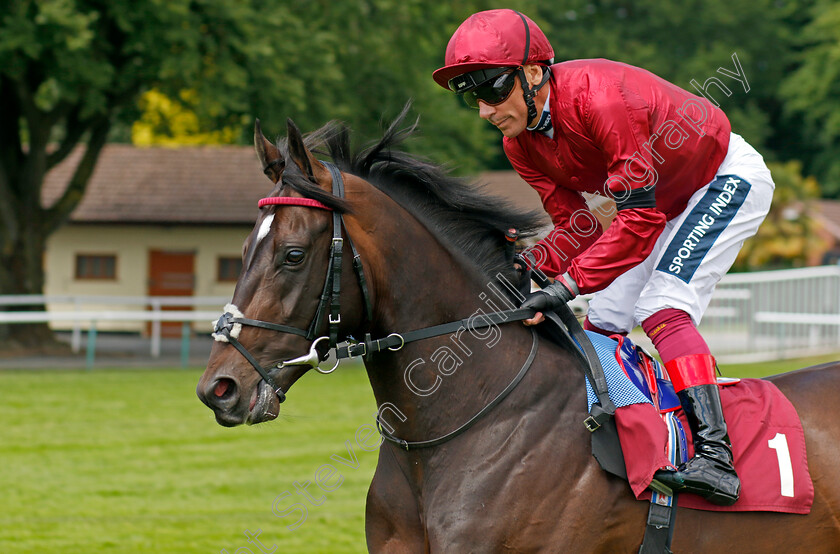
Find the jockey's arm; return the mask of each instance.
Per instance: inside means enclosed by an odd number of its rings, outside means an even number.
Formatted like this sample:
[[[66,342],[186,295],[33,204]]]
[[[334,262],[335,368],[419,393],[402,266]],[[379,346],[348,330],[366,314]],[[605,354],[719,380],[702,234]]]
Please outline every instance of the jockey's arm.
[[[650,138],[648,108],[646,104],[634,104],[616,87],[608,87],[591,96],[584,107],[583,114],[590,137],[602,152],[607,166],[608,178],[602,186],[603,194],[612,196],[616,199],[617,215],[605,233],[587,250],[570,263],[568,272],[582,294],[596,292],[608,286],[615,278],[636,266],[649,256],[666,223],[666,215],[656,208],[656,187],[658,175],[649,150],[643,147]]]

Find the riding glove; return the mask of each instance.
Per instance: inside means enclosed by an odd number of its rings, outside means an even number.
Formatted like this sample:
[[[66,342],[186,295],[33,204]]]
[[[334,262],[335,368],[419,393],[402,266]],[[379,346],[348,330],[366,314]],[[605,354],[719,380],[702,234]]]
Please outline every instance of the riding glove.
[[[567,273],[562,276],[558,276],[555,281],[544,288],[527,296],[521,307],[534,309],[539,312],[553,311],[557,309],[574,298],[578,295],[578,287],[574,280]]]

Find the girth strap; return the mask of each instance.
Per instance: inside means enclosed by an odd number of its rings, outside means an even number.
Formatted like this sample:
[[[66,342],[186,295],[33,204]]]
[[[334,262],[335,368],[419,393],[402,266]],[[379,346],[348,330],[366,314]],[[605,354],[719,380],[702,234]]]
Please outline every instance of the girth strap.
[[[670,546],[672,541],[676,514],[677,500],[677,496],[673,495],[671,506],[664,506],[651,501],[650,505],[645,534],[638,554],[671,554]]]

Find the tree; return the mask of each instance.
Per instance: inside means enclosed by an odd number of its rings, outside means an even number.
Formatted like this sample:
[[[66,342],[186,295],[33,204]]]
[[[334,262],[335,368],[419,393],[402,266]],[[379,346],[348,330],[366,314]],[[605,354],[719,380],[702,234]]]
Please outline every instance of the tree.
[[[701,86],[711,77],[718,77],[730,91],[729,95],[711,85],[709,90],[733,124],[733,129],[762,152],[776,140],[776,133],[785,133],[780,125],[781,110],[778,95],[778,84],[790,68],[792,44],[798,22],[790,20],[803,2],[777,2],[773,0],[757,0],[749,2],[734,2],[730,0],[692,0],[685,2],[663,2],[659,0],[565,0],[562,4],[542,2],[535,13],[555,48],[557,61],[578,58],[604,57],[642,67],[697,95],[692,80]],[[733,52],[737,56],[747,80],[749,90],[742,84],[719,73],[718,68],[733,70]]]
[[[47,238],[65,223],[80,202],[102,148],[115,126],[125,132],[142,114],[138,102],[144,92],[153,90],[160,107],[163,98],[179,100],[199,129],[240,129],[240,142],[248,142],[253,117],[262,117],[267,130],[285,128],[285,117],[293,117],[303,129],[313,129],[334,118],[345,119],[367,136],[380,134],[379,121],[397,113],[407,99],[414,95],[443,131],[427,150],[467,162],[468,169],[479,168],[478,160],[487,155],[490,133],[475,115],[456,107],[455,101],[436,89],[429,74],[442,56],[447,34],[461,19],[448,7],[432,7],[422,0],[371,0],[354,3],[337,3],[325,0],[291,4],[283,0],[113,0],[6,0],[0,16],[0,103],[4,109],[0,135],[0,294],[41,294],[44,281],[42,261]],[[85,152],[62,196],[50,206],[41,205],[41,189],[46,173],[80,146]],[[13,326],[16,335],[30,342],[41,342],[49,337],[47,327]],[[464,18],[474,7],[468,2],[460,7]],[[445,98],[439,109],[430,107]]]
[[[447,41],[458,25],[472,13],[489,7],[487,1],[435,2],[428,0],[360,0],[353,2],[336,2],[332,0],[315,0],[300,3],[295,12],[302,22],[300,29],[281,24],[279,35],[294,41],[298,50],[286,60],[290,67],[283,77],[309,71],[311,75],[302,81],[308,94],[298,98],[273,100],[262,92],[277,85],[276,79],[260,84],[254,98],[253,113],[261,119],[264,130],[270,133],[285,129],[285,117],[292,117],[301,129],[312,130],[332,119],[341,120],[350,126],[358,140],[366,142],[380,137],[384,123],[395,117],[410,99],[413,103],[413,112],[420,117],[420,134],[403,145],[405,149],[449,164],[462,173],[479,171],[500,147],[501,139],[497,131],[455,97],[435,84],[431,76],[433,70],[442,65]],[[245,131],[247,141],[252,128],[252,123]]]
[[[798,53],[799,67],[788,75],[781,88],[781,95],[788,100],[787,113],[794,124],[800,125],[795,153],[805,162],[806,169],[818,177],[824,186],[823,194],[836,198],[840,197],[840,110],[837,103],[840,98],[840,4],[830,0],[818,2],[810,12],[813,18],[804,28],[798,43],[802,50]]]
[[[292,117],[301,129],[312,130],[333,119],[345,121],[359,141],[375,140],[381,135],[383,124],[399,113],[409,99],[421,120],[421,133],[403,146],[408,150],[447,163],[462,173],[479,171],[500,149],[500,135],[457,98],[436,85],[431,77],[432,71],[442,64],[448,37],[470,13],[487,8],[487,2],[434,3],[427,0],[362,0],[355,2],[335,2],[328,0],[315,0],[295,6],[294,19],[279,15],[266,5],[261,16],[273,36],[283,38],[267,45],[274,68],[266,72],[260,63],[240,66],[242,78],[248,80],[247,106],[237,112],[249,114],[245,121],[231,122],[229,127],[241,130],[236,142],[250,144],[254,117],[259,117],[268,136],[285,129],[285,118]],[[197,109],[207,101],[220,96],[214,89],[207,98],[199,98],[195,92],[175,91],[163,98],[156,92],[146,99],[144,112],[134,129],[156,144],[197,140],[171,127],[187,119],[204,134],[228,122],[212,118],[213,111]]]
[[[507,168],[498,132],[431,80],[431,72],[442,64],[446,43],[457,26],[471,13],[496,6],[486,0],[444,3],[427,0],[360,0],[355,2],[260,0],[4,0],[0,17],[0,105],[4,109],[0,126],[0,293],[42,293],[43,283],[42,255],[48,236],[65,223],[80,201],[103,144],[117,135],[127,140],[135,120],[160,141],[202,133],[187,140],[249,142],[254,117],[260,117],[268,134],[282,132],[287,116],[309,131],[332,119],[345,120],[363,141],[379,137],[382,123],[397,114],[409,98],[421,120],[422,135],[404,146],[469,174],[488,167]],[[716,0],[664,3],[653,0],[564,0],[549,4],[532,0],[511,0],[508,5],[531,16],[542,26],[557,50],[557,60],[603,56],[643,66],[690,90],[690,80],[703,82],[736,53],[749,79],[749,93],[731,80],[733,95],[720,99],[736,130],[773,158],[789,159],[789,152],[803,152],[806,123],[821,138],[815,159],[831,165],[840,134],[831,107],[837,81],[829,69],[836,43],[836,7],[826,0],[732,2]],[[777,85],[798,63],[811,74],[813,90],[823,93],[819,111],[808,112],[805,92],[785,119]],[[78,146],[86,151],[63,195],[52,206],[41,205],[41,186],[45,174]],[[790,56],[793,38],[808,20],[803,14],[816,4],[811,42],[800,44],[802,59]]]
[[[816,180],[812,177],[803,177],[801,173],[802,166],[800,162],[793,161],[785,163],[769,163],[776,187],[770,212],[754,236],[747,240],[739,253],[733,268],[738,271],[800,267],[805,265],[825,250],[827,244],[817,231],[819,223],[809,215],[813,212],[812,202],[819,197],[820,189]]]
[[[240,128],[232,126],[227,126],[220,129],[204,128],[195,111],[197,100],[194,89],[181,91],[178,99],[172,99],[157,90],[150,90],[143,94],[139,103],[142,114],[132,125],[131,133],[132,143],[138,146],[169,146],[173,147],[198,145],[235,143],[240,134]]]
[[[189,0],[112,2],[93,0],[15,0],[6,3],[0,18],[0,103],[3,107],[3,122],[0,126],[0,292],[7,294],[41,294],[44,281],[42,258],[48,236],[65,223],[82,198],[102,148],[114,123],[134,120],[139,94],[155,86],[170,95],[193,87],[204,101],[199,107],[201,115],[229,122],[248,105],[248,82],[242,66],[260,66],[267,70],[276,70],[263,18],[253,5],[232,0],[194,1]],[[84,154],[62,196],[51,206],[41,205],[41,188],[45,174],[79,145],[84,145]],[[50,337],[46,326],[24,329],[13,325],[19,339],[38,343]],[[272,15],[294,21],[294,14],[278,5]]]

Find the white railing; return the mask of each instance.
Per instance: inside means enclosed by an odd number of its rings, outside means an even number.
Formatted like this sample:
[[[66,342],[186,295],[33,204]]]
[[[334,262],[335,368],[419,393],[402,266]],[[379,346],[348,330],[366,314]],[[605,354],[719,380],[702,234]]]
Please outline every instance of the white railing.
[[[840,352],[840,266],[819,267],[726,275],[720,282],[701,323],[700,330],[715,354],[724,361],[737,362],[757,361]]]
[[[840,266],[819,267],[726,275],[720,282],[701,323],[700,330],[715,355],[724,363],[757,361],[840,352]],[[200,322],[196,330],[209,333],[228,297],[143,297],[30,295],[26,296],[0,296],[0,307],[44,304],[49,306],[49,311],[34,312],[0,311],[0,324],[32,322],[72,323],[72,348],[77,352],[81,349],[82,331],[87,329],[89,355],[99,322],[151,322],[151,355],[160,356],[161,321],[183,321],[182,338],[187,341],[192,328],[187,323]],[[174,306],[212,307],[212,311],[163,310]],[[633,336],[644,344],[646,337],[636,331]],[[575,305],[585,310],[585,299],[579,299]],[[125,309],[131,306],[142,309]]]
[[[798,269],[729,274],[720,281],[701,322],[699,329],[716,358],[723,363],[749,363],[788,358],[840,353],[840,266],[824,266]],[[632,339],[647,349],[653,349],[652,345],[641,329],[637,328],[631,334]],[[580,316],[585,315],[590,295],[576,299],[572,304]]]
[[[158,358],[161,352],[162,322],[182,322],[181,337],[184,348],[188,348],[190,335],[196,322],[196,330],[209,333],[212,329],[212,322],[220,317],[222,306],[229,301],[229,297],[170,296],[162,297],[138,296],[28,295],[0,295],[0,307],[45,305],[49,308],[45,311],[0,311],[0,324],[47,323],[56,324],[71,323],[71,347],[73,352],[80,352],[83,331],[87,332],[87,354],[90,362],[95,352],[95,341],[100,322],[115,322],[150,323],[150,353],[152,357]],[[181,307],[185,306],[200,307],[212,306],[214,310],[163,309],[170,307]]]

